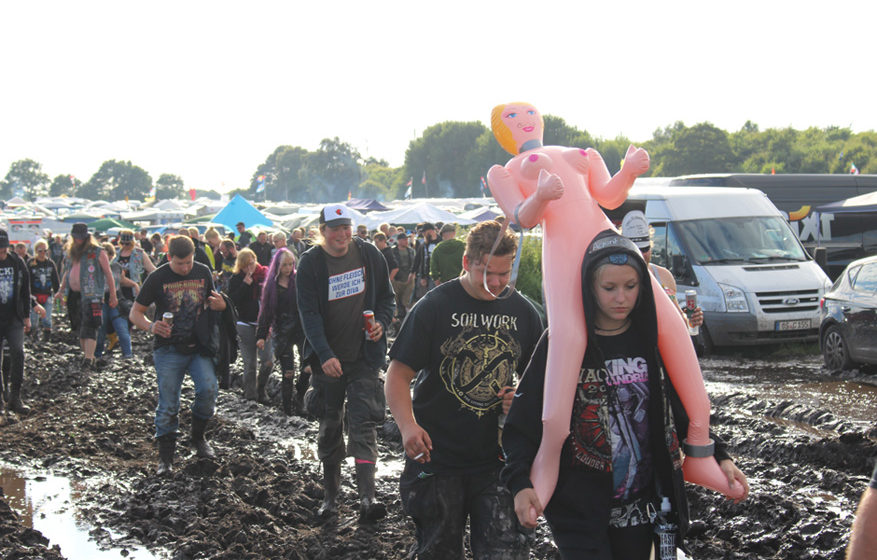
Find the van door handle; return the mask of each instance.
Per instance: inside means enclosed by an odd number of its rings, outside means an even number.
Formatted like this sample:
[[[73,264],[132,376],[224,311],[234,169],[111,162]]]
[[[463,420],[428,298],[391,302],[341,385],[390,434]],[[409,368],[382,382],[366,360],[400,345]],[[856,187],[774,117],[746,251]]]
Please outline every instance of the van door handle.
[[[848,312],[852,309],[851,308],[850,306],[844,306],[846,305],[842,306],[841,307],[841,311],[844,312]]]

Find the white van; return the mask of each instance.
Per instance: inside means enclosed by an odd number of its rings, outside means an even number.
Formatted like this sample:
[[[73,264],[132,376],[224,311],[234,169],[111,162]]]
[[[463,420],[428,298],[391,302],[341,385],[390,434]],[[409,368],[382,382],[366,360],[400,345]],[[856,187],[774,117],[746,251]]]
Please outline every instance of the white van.
[[[638,209],[643,211],[653,230],[652,262],[670,269],[677,282],[677,298],[683,302],[687,288],[696,290],[705,318],[701,336],[706,347],[777,343],[781,341],[814,341],[818,339],[820,298],[832,286],[829,278],[808,254],[782,214],[760,190],[744,188],[675,187],[652,184],[637,184],[631,189],[627,202],[613,213]]]

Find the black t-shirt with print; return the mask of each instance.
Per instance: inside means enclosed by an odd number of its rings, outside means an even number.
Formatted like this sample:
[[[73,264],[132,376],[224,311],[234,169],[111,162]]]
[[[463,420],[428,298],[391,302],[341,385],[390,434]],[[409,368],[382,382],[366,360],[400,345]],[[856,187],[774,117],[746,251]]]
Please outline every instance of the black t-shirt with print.
[[[543,330],[541,320],[533,306],[517,293],[504,300],[484,301],[473,298],[464,289],[459,278],[438,286],[417,303],[407,317],[390,352],[391,359],[398,360],[418,372],[413,395],[413,408],[418,424],[427,431],[432,441],[431,462],[424,466],[424,471],[448,473],[471,473],[499,467],[498,418],[502,410],[497,393],[503,386],[515,386]]]
[[[652,490],[652,455],[650,445],[648,410],[650,394],[648,384],[649,368],[641,337],[633,328],[614,336],[595,336],[595,341],[602,353],[604,360],[603,368],[595,369],[586,367],[581,370],[573,412],[570,443],[576,460],[588,467],[613,473],[614,500],[626,502]]]
[[[57,276],[57,270],[53,261],[46,259],[42,261],[35,259],[31,259],[28,263],[29,271],[31,282],[31,291],[32,295],[53,295],[59,287],[56,282]]]
[[[0,320],[4,324],[8,324],[12,318],[16,316],[16,304],[14,296],[14,290],[15,270],[12,257],[8,256],[0,262]]]
[[[137,303],[146,306],[156,303],[155,320],[161,320],[164,312],[169,311],[174,314],[172,333],[170,338],[155,336],[154,347],[174,345],[192,345],[195,341],[195,323],[200,314],[206,312],[207,298],[213,289],[212,274],[207,266],[196,262],[187,276],[181,276],[172,271],[170,264],[164,264],[147,277],[136,299]]]

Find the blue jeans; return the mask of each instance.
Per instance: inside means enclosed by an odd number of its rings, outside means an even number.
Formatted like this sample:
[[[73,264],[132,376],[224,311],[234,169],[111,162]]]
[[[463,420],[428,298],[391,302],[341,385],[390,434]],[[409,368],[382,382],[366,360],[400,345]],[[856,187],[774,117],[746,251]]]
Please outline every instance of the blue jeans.
[[[123,357],[127,358],[132,356],[132,350],[131,339],[127,319],[127,317],[122,316],[117,307],[113,308],[104,301],[102,312],[102,324],[97,335],[97,341],[95,353],[95,357],[101,357],[104,351],[104,341],[111,324],[118,338]]]
[[[47,330],[52,330],[52,314],[54,307],[53,297],[49,296],[46,302],[40,305],[45,308],[46,314],[44,318],[40,318],[38,314],[34,311],[31,311],[30,315],[31,321],[31,327],[33,331],[37,331],[40,328]]]
[[[212,359],[196,354],[185,354],[178,352],[173,346],[165,346],[154,349],[153,355],[158,387],[158,402],[155,418],[156,438],[169,434],[176,434],[179,426],[179,416],[181,389],[184,376],[187,370],[194,384],[195,395],[191,410],[193,416],[205,420],[213,417],[218,391],[218,384]]]

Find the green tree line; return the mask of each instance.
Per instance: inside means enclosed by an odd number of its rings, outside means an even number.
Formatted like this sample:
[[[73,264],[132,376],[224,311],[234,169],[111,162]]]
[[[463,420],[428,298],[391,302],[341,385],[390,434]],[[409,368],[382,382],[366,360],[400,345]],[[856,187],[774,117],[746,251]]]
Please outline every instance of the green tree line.
[[[409,144],[402,167],[390,167],[386,161],[363,157],[354,146],[337,138],[325,138],[314,152],[298,146],[280,145],[255,168],[249,184],[235,191],[251,199],[315,202],[338,201],[350,197],[389,200],[403,197],[410,184],[413,197],[469,197],[482,195],[481,179],[492,164],[503,164],[511,157],[497,144],[490,130],[483,123],[447,121],[431,126]],[[650,152],[652,164],[648,176],[674,176],[698,173],[848,173],[853,165],[862,173],[877,173],[877,131],[854,133],[848,128],[834,127],[799,130],[791,128],[761,130],[751,121],[735,132],[727,132],[705,121],[691,126],[678,122],[654,132],[652,138],[638,144]],[[107,160],[86,183],[65,173],[50,180],[38,162],[28,159],[14,162],[0,185],[0,197],[7,198],[19,193],[32,200],[39,196],[66,193],[93,199],[144,199],[155,185],[157,199],[184,197],[186,192],[182,177],[163,173],[155,183],[146,171],[128,161]],[[612,174],[618,170],[630,140],[622,135],[613,139],[596,138],[572,126],[559,117],[545,115],[545,144],[598,149]],[[202,194],[219,194],[209,191],[198,191]]]

